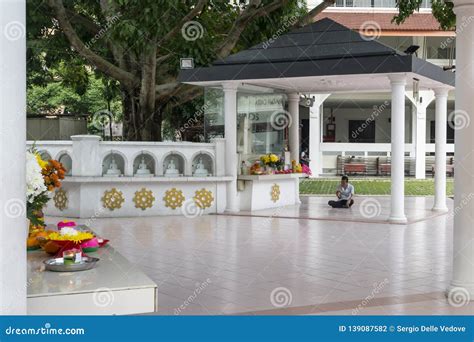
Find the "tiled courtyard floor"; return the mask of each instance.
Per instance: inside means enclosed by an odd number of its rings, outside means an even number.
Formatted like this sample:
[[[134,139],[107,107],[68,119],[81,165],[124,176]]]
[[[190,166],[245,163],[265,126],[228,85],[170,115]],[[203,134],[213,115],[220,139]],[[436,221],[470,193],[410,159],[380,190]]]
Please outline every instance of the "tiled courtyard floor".
[[[449,214],[429,218],[433,198],[406,198],[407,211],[414,217],[420,213],[426,213],[425,219],[408,225],[392,225],[384,223],[379,217],[362,217],[360,205],[364,198],[360,197],[353,209],[337,211],[326,207],[327,197],[303,197],[301,206],[281,209],[278,213],[254,212],[259,217],[212,215],[190,219],[179,216],[171,217],[97,219],[90,224],[96,232],[109,239],[115,248],[152,278],[158,285],[159,314],[205,315],[210,314],[351,314],[474,314],[474,303],[455,308],[448,303],[443,293],[451,278],[452,248],[452,218]],[[389,206],[389,197],[375,197],[381,208],[380,217]],[[316,216],[320,219],[293,218],[298,212],[303,217]],[[345,220],[323,220],[339,215]],[[49,223],[57,222],[58,218],[48,218]],[[352,212],[357,221],[349,221]],[[267,215],[286,216],[276,218]]]
[[[338,221],[346,221],[368,223],[386,223],[390,213],[390,196],[358,196],[356,199],[356,205],[349,210],[334,209],[328,206],[327,202],[330,200],[336,200],[335,196],[302,196],[301,198],[301,205],[283,207],[252,212],[243,211],[235,214],[246,216],[269,216],[283,218],[303,218],[319,220]],[[443,215],[441,213],[432,211],[434,201],[434,197],[405,197],[405,212],[407,217],[408,223],[413,223]]]

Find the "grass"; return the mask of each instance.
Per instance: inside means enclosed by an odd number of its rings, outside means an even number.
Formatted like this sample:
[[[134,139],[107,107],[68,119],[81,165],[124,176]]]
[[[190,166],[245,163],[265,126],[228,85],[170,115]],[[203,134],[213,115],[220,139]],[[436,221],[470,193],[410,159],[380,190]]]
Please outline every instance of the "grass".
[[[384,178],[360,178],[358,179],[350,179],[350,183],[354,185],[356,194],[361,195],[390,195],[391,182],[390,179]],[[318,179],[304,179],[300,184],[300,194],[323,195],[331,195],[335,193],[336,189],[340,182],[339,178],[322,178]],[[405,196],[430,196],[434,195],[434,180],[432,179],[421,180],[411,179],[405,179]],[[447,178],[447,196],[453,196],[453,179]]]

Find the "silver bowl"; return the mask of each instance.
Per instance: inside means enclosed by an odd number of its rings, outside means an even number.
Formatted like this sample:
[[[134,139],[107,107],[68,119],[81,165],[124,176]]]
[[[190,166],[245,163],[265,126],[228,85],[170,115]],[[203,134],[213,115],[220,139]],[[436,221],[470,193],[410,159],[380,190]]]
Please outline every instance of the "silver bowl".
[[[100,259],[92,257],[83,257],[81,262],[72,264],[64,264],[64,258],[54,258],[43,261],[45,265],[46,270],[57,272],[72,272],[83,271],[88,270],[94,268],[96,264]]]

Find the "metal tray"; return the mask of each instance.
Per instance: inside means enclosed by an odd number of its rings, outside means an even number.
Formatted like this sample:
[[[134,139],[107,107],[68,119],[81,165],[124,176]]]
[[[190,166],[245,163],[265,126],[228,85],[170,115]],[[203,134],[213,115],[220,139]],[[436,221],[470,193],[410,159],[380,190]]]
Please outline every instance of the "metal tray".
[[[57,272],[74,272],[88,270],[94,268],[96,264],[100,259],[92,257],[83,257],[81,262],[73,264],[65,265],[63,258],[54,258],[43,261],[45,265],[46,270]]]

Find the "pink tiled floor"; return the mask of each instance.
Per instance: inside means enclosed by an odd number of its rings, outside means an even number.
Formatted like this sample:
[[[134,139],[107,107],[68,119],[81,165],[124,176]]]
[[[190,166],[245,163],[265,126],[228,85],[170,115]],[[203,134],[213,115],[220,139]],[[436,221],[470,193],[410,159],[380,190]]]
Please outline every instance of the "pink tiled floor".
[[[451,277],[452,247],[452,218],[448,215],[433,217],[408,225],[391,225],[383,223],[372,223],[265,217],[266,212],[263,217],[214,215],[189,219],[182,217],[96,219],[91,225],[99,234],[111,239],[111,244],[134,264],[150,276],[159,286],[159,314],[178,314],[186,315],[195,314],[362,314],[474,314],[474,307],[471,303],[457,309],[448,304],[443,294]],[[303,205],[281,209],[284,211],[305,212],[317,215],[320,210],[333,210],[322,207],[328,198],[303,198]],[[432,198],[407,198],[408,211],[428,212],[432,204]],[[389,197],[376,197],[382,208],[387,208]],[[356,206],[352,211],[360,212]]]

